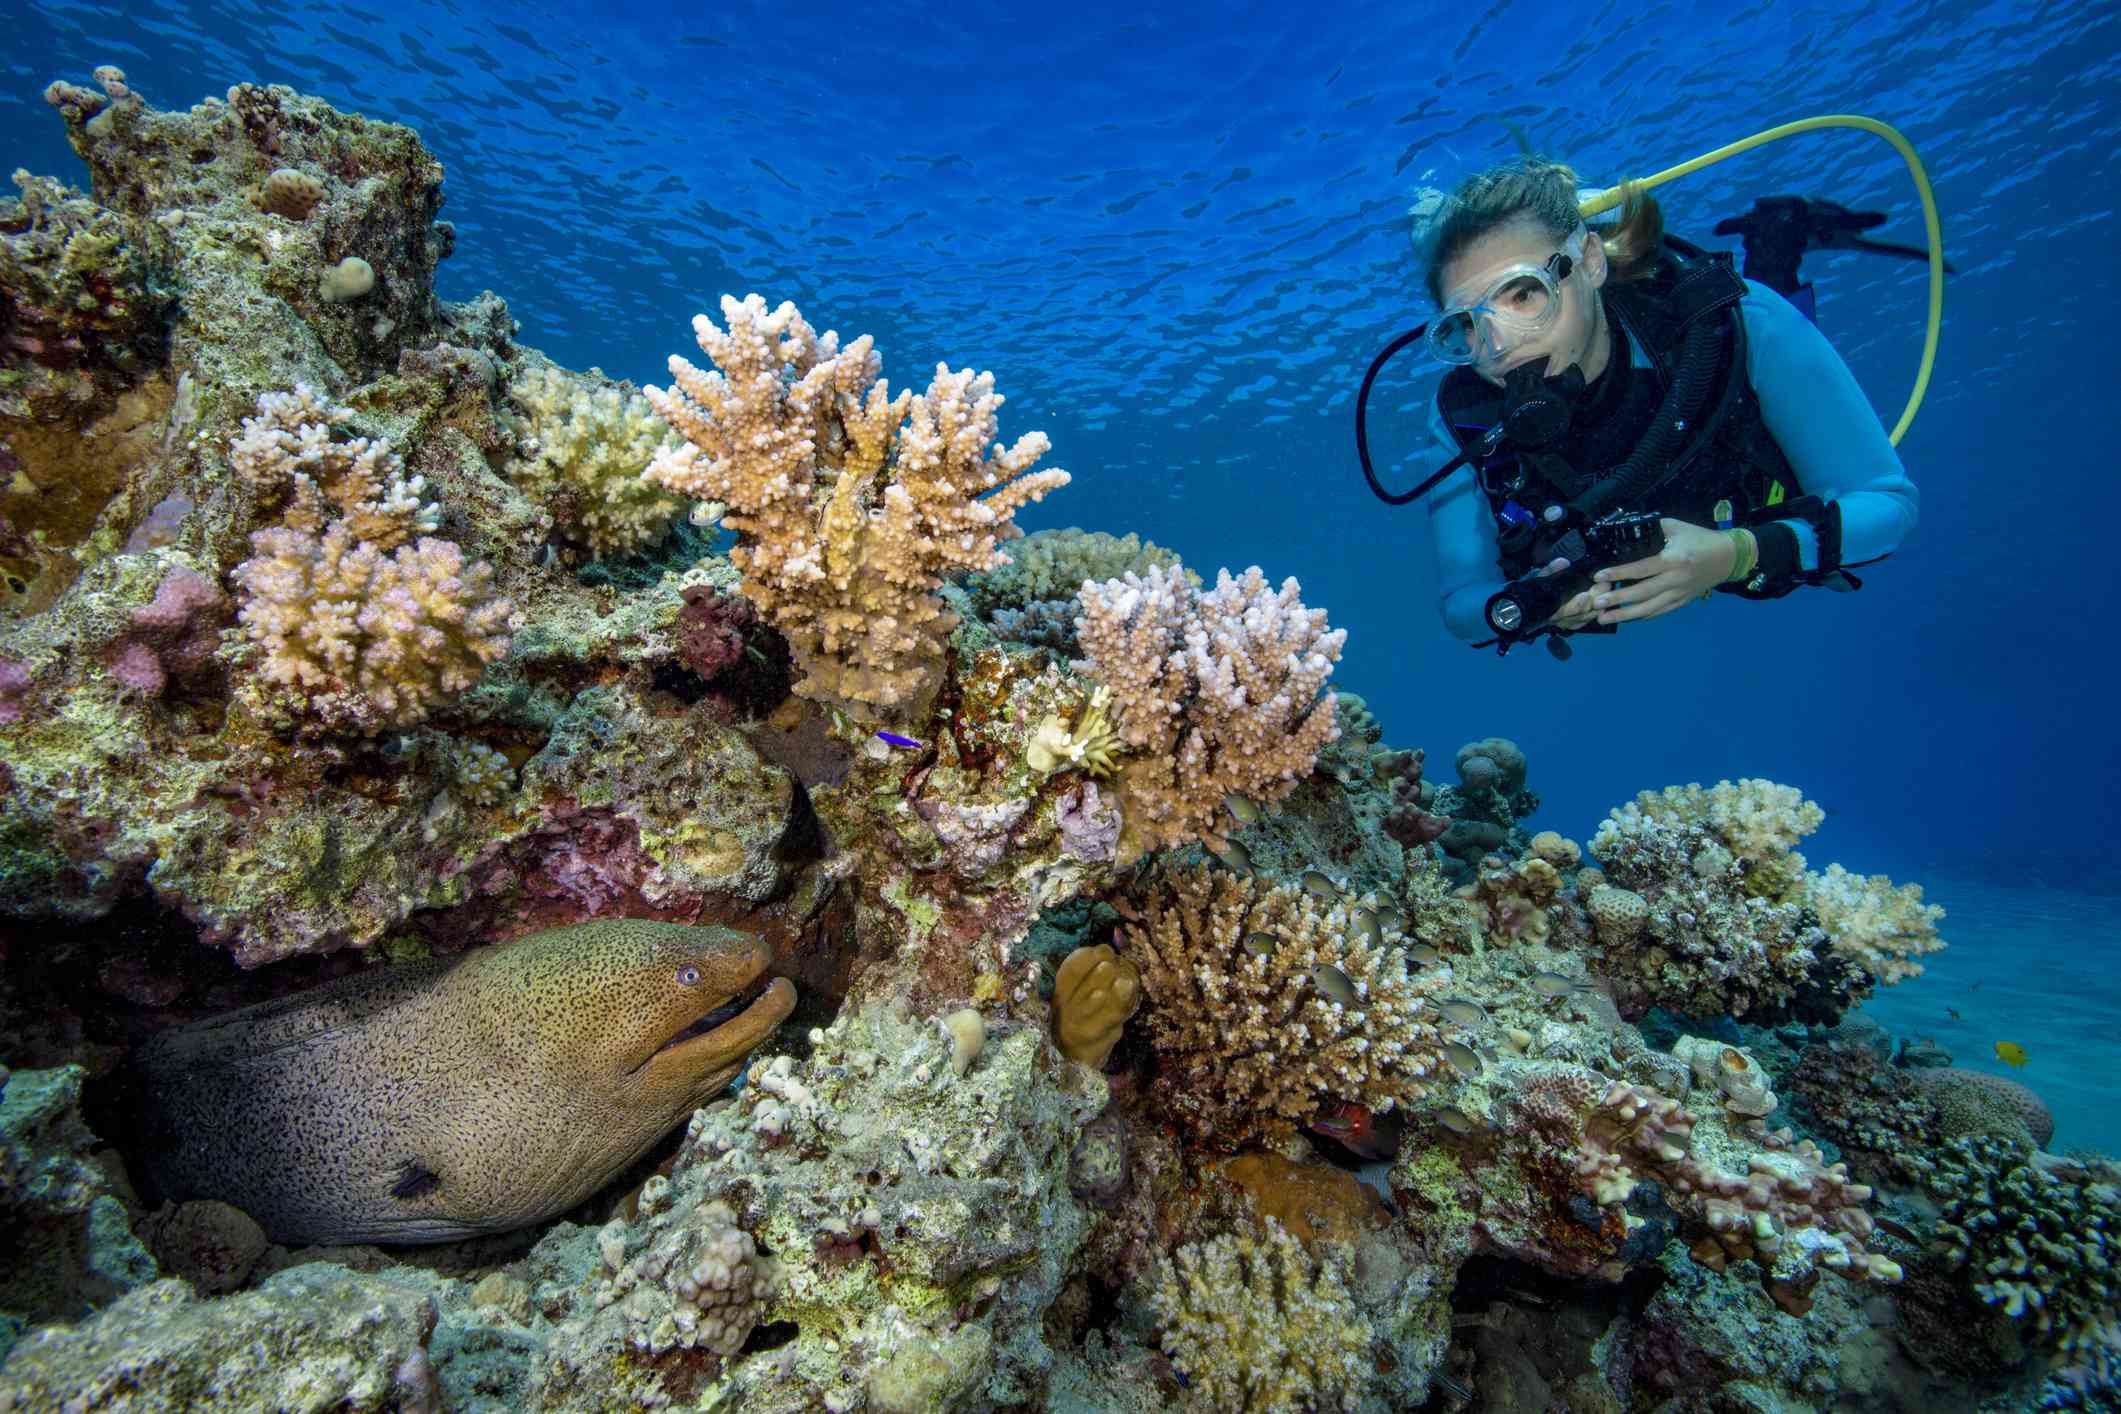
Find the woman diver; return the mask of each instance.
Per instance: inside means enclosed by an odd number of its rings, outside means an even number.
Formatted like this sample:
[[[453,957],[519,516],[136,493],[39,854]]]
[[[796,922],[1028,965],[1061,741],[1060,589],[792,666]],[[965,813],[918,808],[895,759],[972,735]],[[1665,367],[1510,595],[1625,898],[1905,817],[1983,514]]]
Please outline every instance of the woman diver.
[[[1883,558],[1916,523],[1918,494],[1877,416],[1844,363],[1810,321],[1780,293],[1731,271],[1729,259],[1666,236],[1656,199],[1635,192],[1612,228],[1589,229],[1580,218],[1577,176],[1569,167],[1527,155],[1477,175],[1416,213],[1415,241],[1439,315],[1425,327],[1428,352],[1452,367],[1439,389],[1430,429],[1458,468],[1395,503],[1427,490],[1444,620],[1453,635],[1482,646],[1548,636],[1557,656],[1568,656],[1560,636],[1658,617],[1722,589],[1749,598],[1776,598],[1801,585],[1857,588],[1846,568]]]

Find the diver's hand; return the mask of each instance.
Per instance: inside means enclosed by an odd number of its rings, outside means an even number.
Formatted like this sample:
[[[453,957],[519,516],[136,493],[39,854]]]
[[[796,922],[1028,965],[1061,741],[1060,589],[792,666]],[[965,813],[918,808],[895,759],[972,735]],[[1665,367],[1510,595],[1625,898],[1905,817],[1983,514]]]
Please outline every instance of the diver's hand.
[[[1664,517],[1660,523],[1667,543],[1660,554],[1598,571],[1591,592],[1600,624],[1613,624],[1657,617],[1698,599],[1728,577],[1735,566],[1737,549],[1732,537],[1711,529]]]
[[[1573,632],[1585,626],[1597,615],[1597,608],[1593,602],[1594,590],[1586,589],[1571,597],[1546,621],[1548,626],[1567,632]],[[1565,558],[1558,557],[1534,573],[1534,577],[1544,577],[1567,570],[1570,562]]]

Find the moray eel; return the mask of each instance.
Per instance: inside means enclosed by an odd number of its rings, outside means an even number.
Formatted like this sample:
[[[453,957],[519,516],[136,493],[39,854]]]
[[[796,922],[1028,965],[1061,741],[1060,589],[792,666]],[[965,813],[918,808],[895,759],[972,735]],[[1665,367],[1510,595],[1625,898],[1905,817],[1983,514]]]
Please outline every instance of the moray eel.
[[[215,1198],[245,1210],[276,1240],[290,1244],[436,1242],[519,1228],[566,1210],[597,1191],[736,1077],[746,1058],[793,1010],[796,990],[786,979],[765,979],[771,953],[763,942],[733,929],[605,919],[547,931],[449,960],[384,968],[155,1035],[135,1056],[152,1175],[170,1199]]]

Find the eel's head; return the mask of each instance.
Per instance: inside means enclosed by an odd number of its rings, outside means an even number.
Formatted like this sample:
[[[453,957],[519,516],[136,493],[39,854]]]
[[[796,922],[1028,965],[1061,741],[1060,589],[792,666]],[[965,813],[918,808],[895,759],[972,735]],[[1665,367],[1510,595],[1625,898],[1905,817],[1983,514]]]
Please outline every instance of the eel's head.
[[[796,992],[789,980],[767,976],[772,954],[764,942],[739,930],[635,920],[604,920],[554,932],[580,933],[556,981],[565,992],[571,1048],[593,1084],[631,1110],[681,1117],[714,1096],[736,1076],[751,1051],[768,1038],[795,1007]]]

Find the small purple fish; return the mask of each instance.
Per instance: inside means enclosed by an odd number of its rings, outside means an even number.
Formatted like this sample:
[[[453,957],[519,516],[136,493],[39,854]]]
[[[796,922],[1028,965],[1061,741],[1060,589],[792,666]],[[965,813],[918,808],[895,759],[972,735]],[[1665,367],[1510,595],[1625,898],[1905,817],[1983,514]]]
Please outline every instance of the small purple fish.
[[[874,733],[876,737],[891,746],[902,749],[915,750],[921,749],[924,744],[917,740],[888,731],[879,730]]]

